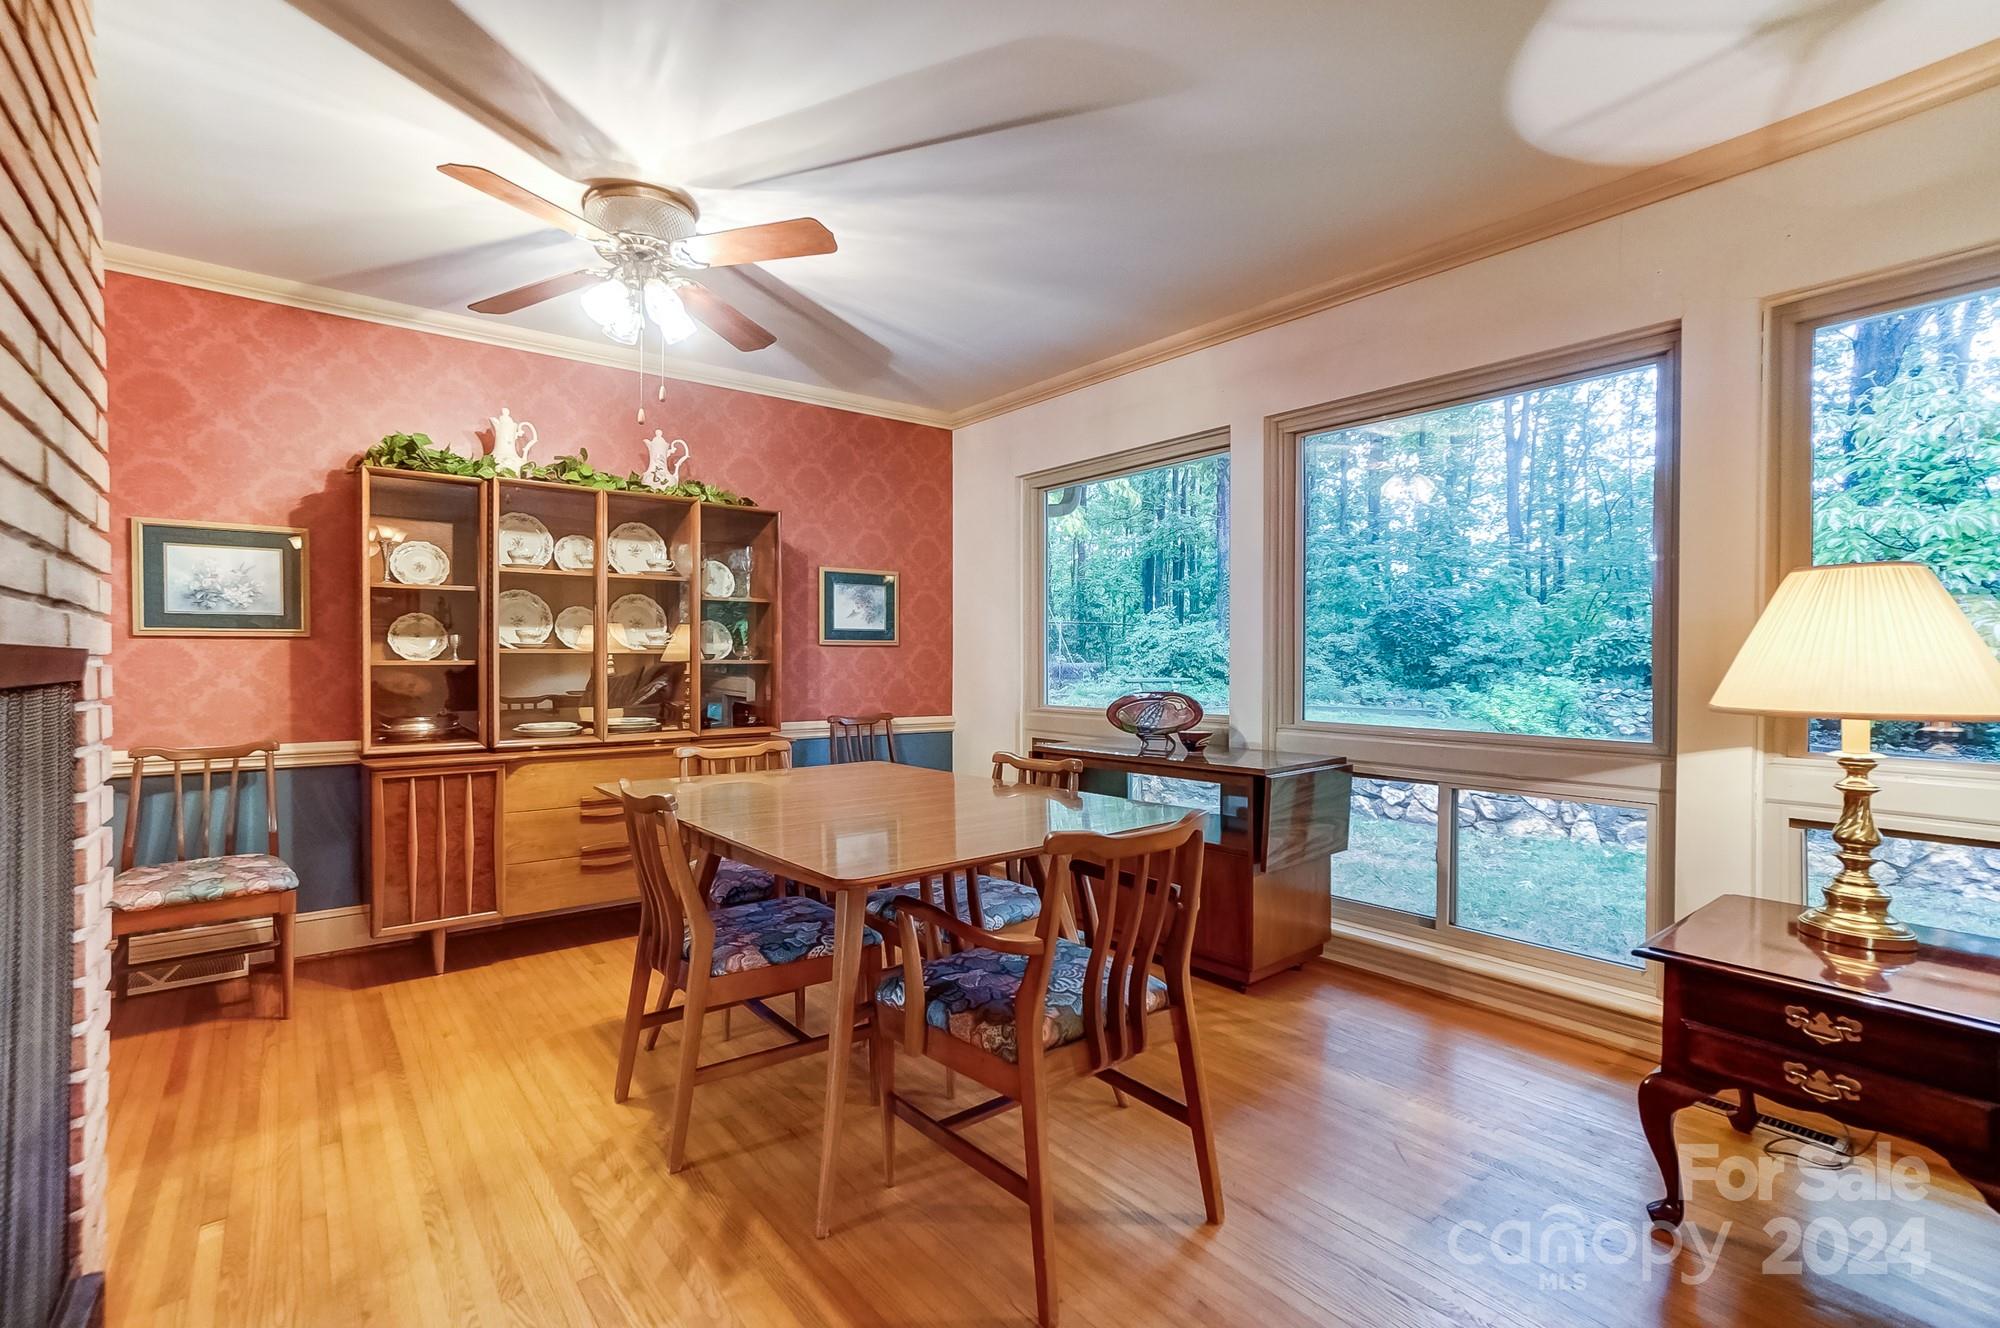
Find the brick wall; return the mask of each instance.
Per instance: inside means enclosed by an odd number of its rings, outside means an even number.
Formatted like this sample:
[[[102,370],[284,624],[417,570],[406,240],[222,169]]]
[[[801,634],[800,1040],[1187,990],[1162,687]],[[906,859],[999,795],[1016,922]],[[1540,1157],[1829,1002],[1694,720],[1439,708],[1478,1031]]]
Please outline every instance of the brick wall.
[[[0,0],[0,306],[0,649],[16,644],[84,647],[99,658],[110,650],[110,566],[103,274],[99,222],[99,166],[90,0]],[[93,658],[77,717],[75,919],[79,977],[73,998],[71,1247],[84,1270],[103,1267],[108,1024],[110,793],[107,785],[110,671]]]

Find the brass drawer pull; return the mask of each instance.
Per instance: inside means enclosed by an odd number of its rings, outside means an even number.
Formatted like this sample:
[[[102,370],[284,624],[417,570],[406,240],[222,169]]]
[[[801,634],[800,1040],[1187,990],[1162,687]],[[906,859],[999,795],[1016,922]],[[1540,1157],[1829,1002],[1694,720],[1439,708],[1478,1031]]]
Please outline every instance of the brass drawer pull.
[[[1862,1039],[1863,1026],[1860,1021],[1847,1016],[1831,1017],[1823,1012],[1811,1012],[1803,1005],[1789,1005],[1784,1008],[1785,1019],[1788,1026],[1801,1032],[1813,1040],[1822,1044],[1846,1042],[1859,1043]]]
[[[1848,1075],[1828,1076],[1825,1071],[1816,1069],[1810,1070],[1801,1062],[1785,1062],[1783,1066],[1785,1081],[1807,1095],[1824,1102],[1859,1101],[1862,1090],[1861,1082]]]

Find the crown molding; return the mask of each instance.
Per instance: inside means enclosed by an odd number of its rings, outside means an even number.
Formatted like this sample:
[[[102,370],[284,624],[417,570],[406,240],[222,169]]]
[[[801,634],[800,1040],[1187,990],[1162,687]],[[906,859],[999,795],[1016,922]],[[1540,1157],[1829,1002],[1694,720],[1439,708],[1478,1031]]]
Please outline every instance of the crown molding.
[[[950,415],[949,427],[957,429],[1574,230],[1759,169],[2000,85],[2000,41],[1993,41],[1720,143],[1631,173],[1541,208],[1465,233],[1384,264],[1351,274],[1005,393]]]
[[[634,368],[633,353],[615,344],[533,330],[501,322],[423,308],[114,243],[104,245],[105,266],[112,271],[296,308],[468,341],[626,370]],[[671,357],[658,365],[649,357],[648,370],[666,378],[941,428],[949,427],[949,413],[908,403],[837,391]]]

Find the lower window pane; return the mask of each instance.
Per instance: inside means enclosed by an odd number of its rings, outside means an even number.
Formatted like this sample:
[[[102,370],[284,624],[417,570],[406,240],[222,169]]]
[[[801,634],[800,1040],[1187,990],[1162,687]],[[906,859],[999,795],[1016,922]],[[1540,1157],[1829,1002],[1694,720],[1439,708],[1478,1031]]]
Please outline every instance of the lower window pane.
[[[1335,897],[1397,910],[1429,918],[1435,917],[1438,789],[1435,785],[1357,778],[1353,782],[1353,798],[1348,848],[1332,858],[1332,887]]]
[[[1972,846],[1886,833],[1876,852],[1875,881],[1892,895],[1891,915],[1905,923],[2000,937],[2000,844]],[[1840,868],[1830,830],[1809,827],[1805,834],[1807,894],[1815,903],[1822,902],[1825,888]]]
[[[1456,926],[1634,967],[1642,965],[1629,951],[1645,938],[1648,822],[1644,808],[1467,790],[1458,793],[1456,816]]]

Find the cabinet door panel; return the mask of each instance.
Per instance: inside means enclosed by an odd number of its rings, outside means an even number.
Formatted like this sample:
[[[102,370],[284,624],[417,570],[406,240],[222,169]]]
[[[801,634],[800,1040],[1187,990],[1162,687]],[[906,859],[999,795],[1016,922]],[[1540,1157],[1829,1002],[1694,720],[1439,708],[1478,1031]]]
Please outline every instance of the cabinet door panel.
[[[376,935],[428,929],[446,923],[498,916],[501,906],[501,880],[497,849],[501,770],[497,767],[447,767],[435,769],[405,769],[371,772],[372,828],[370,849],[371,927]]]

